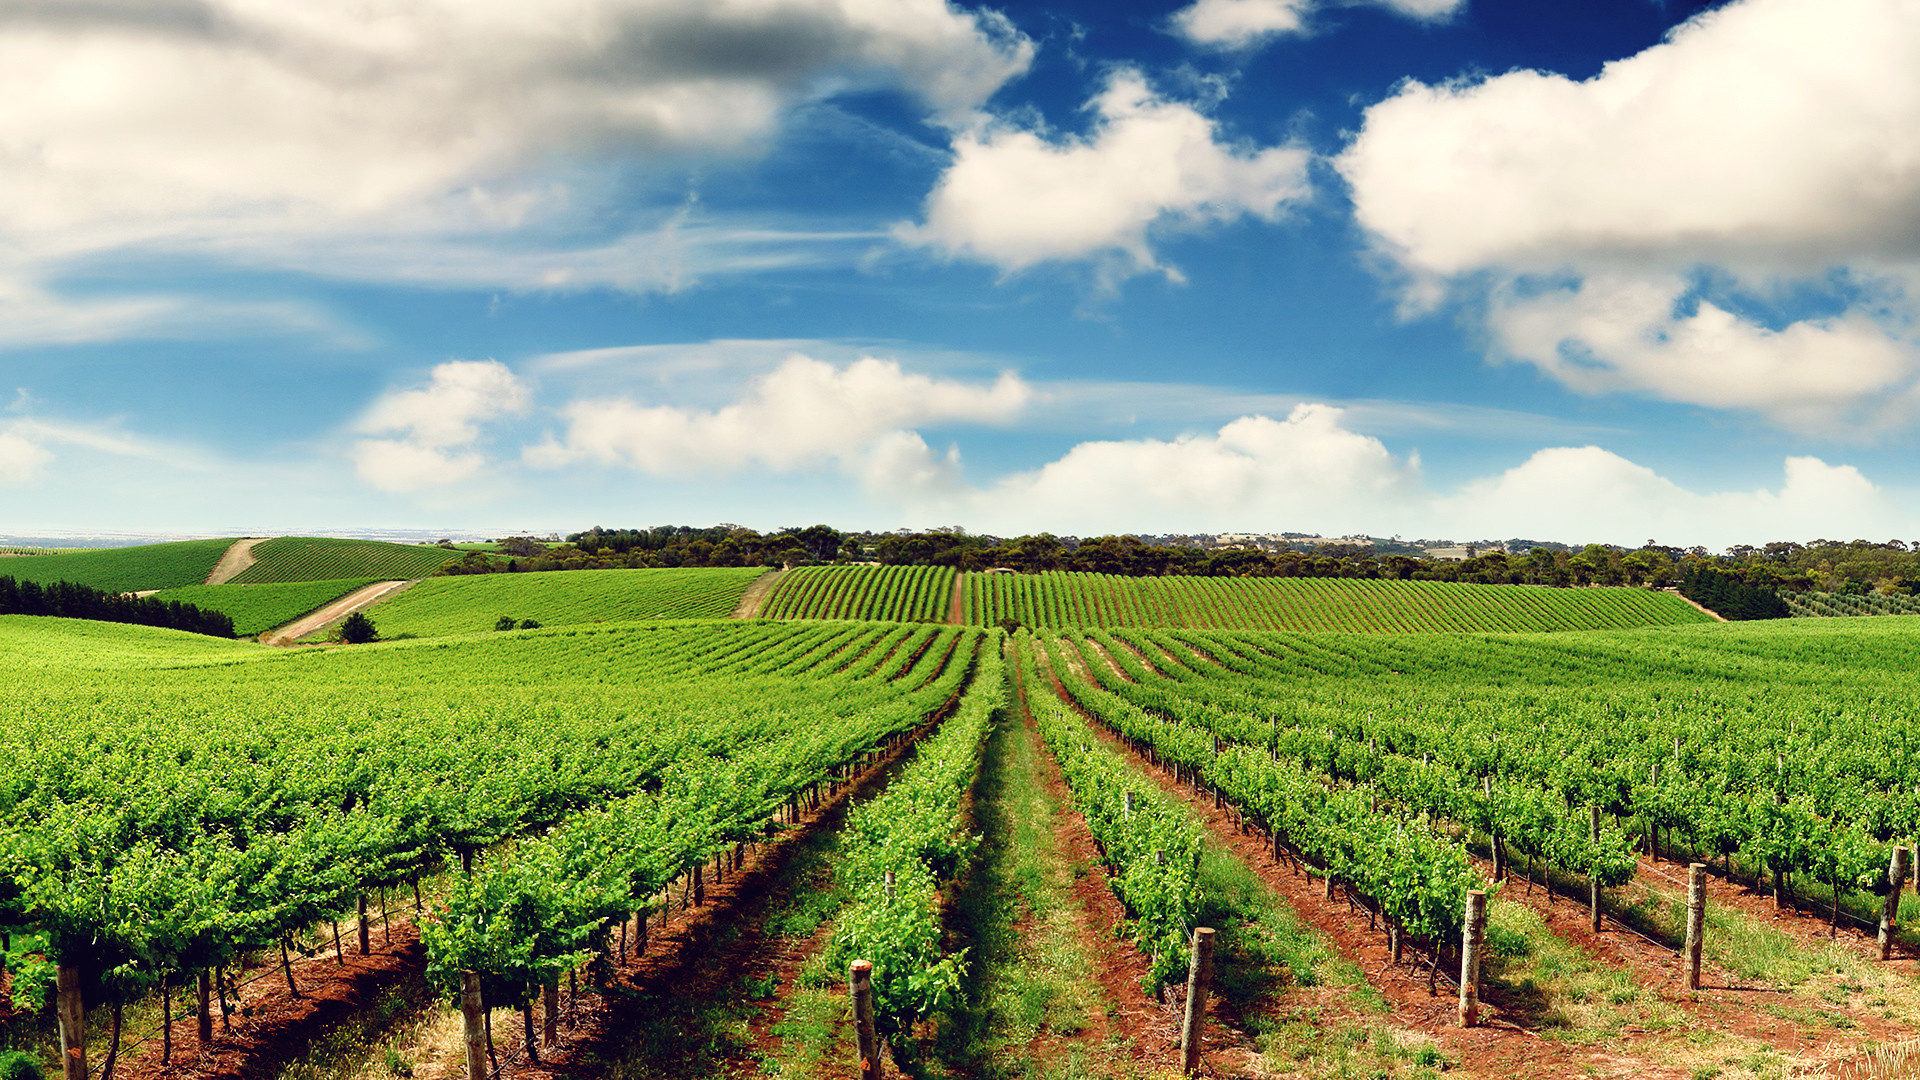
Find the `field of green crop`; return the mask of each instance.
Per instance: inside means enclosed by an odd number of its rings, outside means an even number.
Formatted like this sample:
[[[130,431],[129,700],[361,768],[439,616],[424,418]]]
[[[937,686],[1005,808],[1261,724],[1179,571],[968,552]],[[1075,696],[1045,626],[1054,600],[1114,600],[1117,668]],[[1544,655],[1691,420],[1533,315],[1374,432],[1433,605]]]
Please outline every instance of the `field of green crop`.
[[[762,617],[780,619],[865,619],[919,622],[945,622],[949,616],[955,573],[951,568],[933,567],[822,566],[797,568],[785,574],[760,611]]]
[[[129,592],[174,588],[203,583],[233,541],[229,539],[211,539],[65,552],[0,559],[0,575],[43,584],[68,581],[108,591]]]
[[[460,554],[433,545],[407,545],[376,541],[329,538],[281,537],[260,542],[251,549],[255,562],[232,580],[231,584],[257,584],[366,578],[380,580],[414,579],[428,576]]]
[[[249,585],[197,585],[162,591],[154,598],[192,604],[203,609],[223,612],[234,620],[236,634],[243,637],[256,635],[289,622],[377,579],[352,578],[339,580]]]
[[[469,575],[427,578],[369,611],[383,637],[433,637],[492,630],[502,616],[518,621],[531,619],[544,627],[653,619],[724,618],[732,613],[749,584],[765,572],[764,568],[674,568]]]
[[[1032,627],[1140,627],[1307,632],[1408,633],[1449,632],[1544,632],[1627,628],[1713,621],[1674,595],[1642,589],[1616,588],[1551,589],[1542,587],[1407,581],[1294,578],[1134,577],[1056,572],[1031,575],[974,573],[964,577],[967,623],[992,626],[1008,616]]]
[[[1801,593],[1783,592],[1782,594],[1793,617],[1846,617],[1884,615],[1907,615],[1920,614],[1920,597],[1873,594],[1864,595],[1812,592]]]

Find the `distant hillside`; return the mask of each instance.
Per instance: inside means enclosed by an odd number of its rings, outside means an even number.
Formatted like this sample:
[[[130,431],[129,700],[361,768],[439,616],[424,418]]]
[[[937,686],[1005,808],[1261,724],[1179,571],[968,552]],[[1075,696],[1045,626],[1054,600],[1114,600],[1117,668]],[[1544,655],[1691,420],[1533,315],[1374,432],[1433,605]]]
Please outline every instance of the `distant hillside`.
[[[219,611],[233,618],[235,635],[249,637],[282,625],[370,583],[374,579],[349,579],[250,585],[194,585],[162,592],[153,597],[158,600],[188,603],[205,610]]]
[[[1315,578],[1123,577],[1050,571],[1038,575],[968,574],[964,581],[967,623],[989,626],[1010,617],[1029,627],[1121,627],[1383,633],[1464,632],[1536,632],[1609,629],[1714,621],[1675,595],[1638,588],[1563,588],[1414,581]]]
[[[436,577],[425,580],[368,611],[383,637],[433,637],[494,630],[502,618],[551,626],[654,619],[727,618],[737,606],[748,585],[767,571],[762,567],[573,571]]]
[[[222,538],[0,558],[0,575],[41,584],[66,581],[108,591],[131,592],[173,588],[203,583],[233,542],[231,538]]]
[[[443,565],[460,557],[461,553],[431,545],[411,545],[365,540],[300,537],[281,537],[260,542],[251,550],[255,562],[233,578],[230,584],[256,584],[338,580],[352,578],[381,579],[412,579],[426,577]]]

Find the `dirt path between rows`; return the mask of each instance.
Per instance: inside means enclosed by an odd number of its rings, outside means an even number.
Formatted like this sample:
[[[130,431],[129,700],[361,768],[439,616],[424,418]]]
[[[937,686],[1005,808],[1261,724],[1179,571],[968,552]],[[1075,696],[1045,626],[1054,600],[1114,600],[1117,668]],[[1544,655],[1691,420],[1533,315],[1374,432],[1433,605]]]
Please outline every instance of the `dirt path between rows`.
[[[757,617],[766,600],[786,570],[782,569],[770,571],[754,579],[749,585],[730,618],[735,619],[751,619]]]
[[[290,623],[261,635],[260,639],[263,644],[274,646],[291,646],[300,638],[325,626],[334,620],[367,607],[412,584],[409,580],[398,580],[374,583],[346,595]]]
[[[947,622],[953,625],[963,625],[965,621],[964,590],[964,571],[956,574]]]
[[[255,560],[252,554],[253,547],[268,538],[255,537],[236,540],[226,551],[203,583],[209,585],[225,584],[254,564]]]

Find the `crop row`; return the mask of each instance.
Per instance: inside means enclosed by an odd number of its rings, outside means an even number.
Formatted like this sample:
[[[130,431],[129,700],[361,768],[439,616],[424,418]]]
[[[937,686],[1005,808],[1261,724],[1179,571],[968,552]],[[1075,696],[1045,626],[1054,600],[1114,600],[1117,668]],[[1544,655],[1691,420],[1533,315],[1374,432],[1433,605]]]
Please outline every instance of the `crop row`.
[[[1781,595],[1794,617],[1838,617],[1880,615],[1905,615],[1920,614],[1920,597],[1913,596],[1876,594],[1858,595],[1813,592],[1801,593],[1786,592]]]
[[[1612,887],[1629,877],[1639,837],[1651,848],[1663,832],[1672,851],[1720,859],[1731,874],[1736,853],[1753,873],[1765,869],[1782,896],[1802,873],[1827,886],[1836,909],[1843,892],[1884,892],[1890,843],[1914,834],[1916,799],[1890,760],[1910,760],[1913,750],[1903,726],[1833,711],[1846,697],[1815,686],[1791,686],[1791,669],[1777,671],[1764,688],[1736,691],[1694,670],[1689,657],[1641,657],[1659,674],[1641,696],[1603,685],[1581,685],[1580,668],[1629,643],[1614,638],[1597,657],[1561,649],[1553,663],[1512,684],[1466,670],[1431,689],[1363,667],[1352,654],[1342,673],[1327,642],[1245,635],[1120,632],[1098,640],[1105,664],[1087,666],[1102,689],[1159,718],[1253,747],[1401,806],[1487,834],[1527,857]],[[1354,650],[1397,655],[1387,674],[1427,666],[1418,648]],[[1590,818],[1597,808],[1604,820],[1596,835]],[[1764,712],[1749,695],[1769,697]]]
[[[432,545],[407,545],[351,539],[301,537],[281,537],[261,541],[252,548],[253,562],[230,581],[234,584],[256,584],[360,578],[395,580],[424,578],[457,556],[454,552]]]
[[[829,951],[833,969],[845,970],[845,962],[857,958],[870,960],[877,1022],[883,1036],[899,1033],[951,1000],[959,992],[966,960],[964,952],[944,952],[937,891],[963,869],[980,839],[965,827],[964,804],[977,776],[986,739],[1006,704],[1006,680],[999,636],[994,634],[981,646],[974,675],[957,712],[917,749],[914,760],[879,797],[850,812],[842,846],[847,854],[836,874],[855,899],[837,918]]]
[[[833,624],[804,627],[722,623],[531,635],[506,643],[376,647],[342,654],[121,672],[109,687],[82,669],[24,669],[0,697],[0,928],[42,935],[49,964],[16,970],[17,994],[48,991],[53,966],[73,969],[92,1002],[122,1002],[168,974],[218,967],[353,907],[357,899],[454,859],[469,871],[506,842],[562,824],[561,836],[594,837],[587,820],[629,841],[630,897],[762,829],[789,798],[915,725],[958,690],[966,664],[953,662],[968,632],[938,627],[906,657],[898,650],[856,675],[886,628]],[[484,898],[504,895],[485,871],[459,896],[460,912],[500,915]],[[530,865],[510,845],[501,857],[513,866]]]
[[[801,567],[787,572],[768,599],[762,614],[772,619],[867,619],[912,622],[945,622],[949,613],[956,571],[946,567],[896,567],[856,566],[852,567]]]
[[[1313,632],[1411,633],[1419,632],[1535,632],[1623,628],[1704,621],[1708,618],[1673,596],[1648,590],[1617,588],[1569,589],[1435,582],[1298,578],[1134,577],[1050,571],[1033,575],[990,573],[965,576],[966,621],[975,625],[994,625],[1007,618],[1035,627],[1165,627]]]
[[[1075,808],[1084,817],[1105,863],[1112,869],[1114,890],[1130,916],[1128,931],[1137,948],[1152,959],[1145,989],[1153,993],[1186,967],[1188,942],[1203,902],[1199,887],[1200,827],[1187,809],[1172,802],[1091,732],[1084,721],[1053,692],[1042,671],[1043,657],[1038,641],[1023,632],[1014,639],[1015,662],[1024,701],[1065,778]]]

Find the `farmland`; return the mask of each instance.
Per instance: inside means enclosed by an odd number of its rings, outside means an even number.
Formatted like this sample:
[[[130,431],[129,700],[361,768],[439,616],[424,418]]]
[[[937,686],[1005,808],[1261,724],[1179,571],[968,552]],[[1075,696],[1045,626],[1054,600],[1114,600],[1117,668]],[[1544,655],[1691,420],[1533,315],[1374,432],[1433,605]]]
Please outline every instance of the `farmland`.
[[[749,584],[766,571],[759,568],[657,569],[474,575],[429,578],[377,607],[380,631],[389,638],[404,636],[432,637],[493,630],[501,617],[553,626],[655,619],[724,618],[732,613]]]
[[[422,578],[458,557],[456,553],[433,545],[407,545],[365,540],[299,537],[278,537],[260,542],[253,549],[254,563],[233,578],[231,584],[262,584],[364,578],[377,580]]]
[[[192,604],[203,609],[223,612],[233,618],[237,636],[252,636],[277,627],[370,583],[374,579],[355,578],[333,581],[310,581],[257,585],[196,585],[161,591],[155,599]]]
[[[1612,588],[1559,589],[1438,582],[1299,578],[1125,577],[1096,574],[1053,572],[1031,575],[969,573],[964,579],[966,623],[992,626],[1007,618],[1034,627],[1135,627],[1312,632],[1403,633],[1501,631],[1538,632],[1626,628],[1708,621],[1707,617],[1674,596],[1642,589]]]
[[[129,592],[175,588],[203,583],[232,542],[229,538],[153,544],[130,547],[58,552],[0,560],[0,573],[20,580],[44,584],[67,581],[109,591]]]
[[[840,1076],[853,1051],[844,980],[852,958],[871,960],[877,1026],[902,1061],[944,1076],[1084,1060],[1094,1076],[1164,1073],[1195,925],[1219,929],[1206,1068],[1219,1075],[1550,1076],[1608,1064],[1634,1075],[1771,1076],[1920,1032],[1920,991],[1907,959],[1878,964],[1874,934],[1892,851],[1920,830],[1912,717],[1920,711],[1920,618],[1832,619],[1570,631],[1565,622],[1631,615],[1614,590],[1507,589],[1514,594],[1594,598],[1548,633],[1382,632],[1383,595],[1432,621],[1548,617],[1451,591],[1268,591],[1234,580],[1166,595],[1274,623],[1306,596],[1369,634],[1153,626],[1155,609],[1092,608],[1078,578],[1026,595],[1061,622],[1013,632],[948,624],[955,577],[905,568],[784,574],[782,618],[726,620],[756,570],[632,570],[432,578],[376,610],[387,644],[285,651],[153,629],[0,617],[0,843],[0,923],[13,933],[15,989],[67,963],[84,984],[93,1061],[111,1045],[115,1008],[131,1015],[118,1068],[148,1080],[201,1059],[192,998],[178,1000],[171,1047],[149,1040],[164,993],[206,972],[287,1032],[310,1031],[335,979],[421,979],[405,1033],[382,1035],[328,1068],[378,1070],[384,1053],[437,1080],[462,1077],[463,992],[484,985],[502,1076]],[[1448,982],[1470,890],[1491,891],[1482,1027],[1455,1027]],[[1676,986],[1684,863],[1710,866],[1705,990]],[[1920,902],[1902,890],[1890,943],[1897,958],[1920,954]],[[53,1020],[13,1020],[13,1036],[52,1066]],[[288,1055],[236,1027],[206,1036],[227,1054]],[[902,621],[823,619],[864,603]],[[546,624],[511,634],[489,633],[501,614]],[[1756,1021],[1753,989],[1793,1026]],[[270,597],[295,585],[203,587]]]
[[[956,573],[949,567],[858,567],[804,567],[785,572],[760,611],[761,617],[777,619],[879,619],[914,622],[947,621]]]

